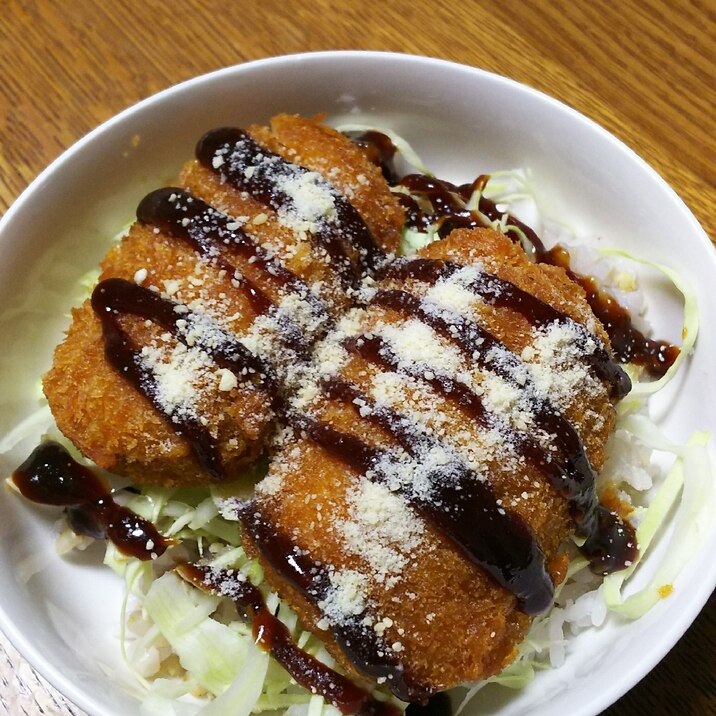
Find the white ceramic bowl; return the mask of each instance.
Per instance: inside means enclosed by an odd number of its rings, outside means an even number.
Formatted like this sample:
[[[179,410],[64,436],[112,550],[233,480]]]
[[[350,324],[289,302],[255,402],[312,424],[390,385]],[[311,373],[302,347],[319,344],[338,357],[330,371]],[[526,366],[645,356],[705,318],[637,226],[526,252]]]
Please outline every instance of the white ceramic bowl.
[[[639,157],[598,126],[562,104],[534,90],[480,70],[425,58],[368,52],[331,52],[274,58],[229,68],[192,80],[143,101],[102,125],[67,151],[31,184],[0,223],[0,327],[4,345],[0,360],[0,437],[34,409],[38,377],[49,365],[52,347],[59,341],[72,300],[71,288],[84,272],[95,267],[110,238],[132,217],[137,202],[147,191],[169,181],[192,152],[196,139],[209,127],[265,121],[276,112],[326,113],[332,122],[349,119],[389,126],[409,139],[438,175],[462,181],[499,168],[528,167],[533,171],[543,205],[581,232],[598,235],[605,244],[620,246],[670,265],[688,278],[700,301],[702,331],[694,357],[677,384],[658,397],[654,408],[671,436],[683,440],[693,428],[716,429],[716,407],[699,396],[716,394],[716,375],[709,365],[716,352],[716,306],[711,293],[716,277],[716,253],[701,228],[675,193]],[[120,657],[117,639],[121,584],[101,563],[100,548],[85,556],[59,559],[53,550],[55,511],[33,506],[4,490],[0,499],[0,627],[30,662],[62,692],[93,715],[114,716],[138,712]],[[646,674],[683,634],[716,584],[716,536],[712,531],[680,575],[674,594],[637,622],[610,622],[574,640],[564,668],[543,673],[523,692],[491,692],[474,702],[467,714],[534,715],[561,713],[585,716],[599,713]],[[650,317],[659,334],[678,340],[680,321],[678,300],[659,290]],[[19,450],[2,468],[5,475],[25,456]]]

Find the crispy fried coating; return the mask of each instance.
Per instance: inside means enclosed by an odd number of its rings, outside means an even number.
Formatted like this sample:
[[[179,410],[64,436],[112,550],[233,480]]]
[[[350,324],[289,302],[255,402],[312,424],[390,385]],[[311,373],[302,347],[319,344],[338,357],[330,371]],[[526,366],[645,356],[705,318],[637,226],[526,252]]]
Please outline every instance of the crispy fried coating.
[[[404,219],[404,211],[391,191],[378,168],[366,159],[362,151],[338,132],[314,119],[282,114],[272,118],[270,127],[252,126],[249,131],[256,141],[291,162],[318,172],[348,199],[361,216],[378,244],[387,253],[395,253],[399,247]],[[310,239],[300,236],[281,224],[276,212],[247,194],[232,187],[221,179],[220,175],[194,160],[185,165],[181,175],[181,183],[196,196],[234,217],[242,217],[244,230],[273,252],[287,268],[311,284],[320,283],[320,296],[338,311],[347,308],[351,302],[334,269]],[[247,266],[247,275],[256,279],[255,271]]]
[[[600,339],[609,351],[611,346],[606,330],[592,312],[582,287],[570,279],[563,268],[546,264],[533,265],[519,246],[500,233],[484,229],[471,230],[459,229],[451,233],[445,240],[428,245],[419,254],[426,258],[451,260],[461,263],[479,263],[489,272],[514,284],[585,326]],[[563,412],[568,421],[575,427],[587,449],[588,458],[598,472],[604,463],[604,445],[614,429],[616,415],[613,404],[605,387],[590,380],[574,386],[574,397],[563,406]],[[480,323],[506,344],[508,348],[519,355],[531,342],[530,325],[527,319],[514,311],[483,305],[479,307]]]
[[[515,597],[472,562],[438,529],[407,504],[391,507],[396,496],[300,434],[287,438],[250,507],[279,534],[290,536],[299,554],[305,554],[339,574],[360,573],[370,611],[384,625],[379,634],[400,659],[410,680],[433,692],[496,674],[515,657],[531,619],[518,609]],[[503,507],[528,523],[545,555],[549,571],[555,584],[564,578],[566,561],[560,550],[574,529],[566,503],[536,466],[515,460],[508,445],[501,446],[454,402],[436,394],[420,380],[405,380],[352,354],[342,361],[339,376],[418,424],[474,462],[477,472],[487,477]],[[476,264],[536,296],[593,330],[608,345],[606,336],[587,305],[583,292],[560,269],[531,264],[505,235],[488,230],[460,230],[420,251],[419,257],[449,260],[468,266]],[[604,443],[614,425],[614,408],[605,388],[586,379],[583,386],[572,391],[563,411],[579,433],[594,465],[602,464]],[[325,623],[326,611],[280,575],[262,552],[262,546],[246,535],[247,549],[261,561],[267,581],[298,613],[304,624],[325,641],[328,649],[347,671],[360,676]],[[304,410],[325,423],[374,447],[397,448],[394,436],[362,417],[361,406],[343,404],[318,393]],[[519,356],[537,340],[529,323],[516,311],[479,303],[458,309],[484,326]],[[404,351],[411,348],[409,319],[385,308],[375,306],[356,311],[337,328],[347,335],[389,335]],[[438,295],[415,279],[399,283],[383,280],[377,288],[399,288],[429,299]],[[477,391],[487,380],[480,370],[469,364],[458,375],[469,372]],[[427,340],[425,332],[414,334],[422,344],[414,347],[417,356]],[[450,342],[438,341],[446,353]],[[406,364],[416,358],[405,354]]]
[[[388,190],[379,167],[368,160],[362,150],[334,129],[321,123],[321,116],[309,120],[295,115],[281,114],[271,118],[269,133],[266,128],[252,127],[251,130],[256,139],[278,153],[294,162],[328,177],[331,183],[344,194],[358,211],[375,237],[386,252],[395,253],[399,248],[404,217],[404,211],[394,195]]]
[[[53,364],[44,381],[44,390],[60,430],[88,457],[100,466],[126,476],[139,483],[174,485],[203,484],[211,479],[183,438],[179,436],[168,418],[160,414],[147,399],[115,371],[105,359],[101,325],[88,302],[73,312],[72,324],[63,343],[56,349]],[[146,272],[139,282],[173,301],[196,307],[238,337],[248,334],[257,316],[247,297],[220,265],[199,256],[189,244],[156,228],[135,223],[125,238],[111,249],[103,261],[101,280],[121,277],[131,282]],[[255,137],[294,163],[297,145],[302,146],[301,159],[319,171],[354,203],[383,249],[393,251],[397,246],[404,215],[381,175],[345,137],[313,120],[283,115],[276,119],[276,130],[254,127]],[[183,169],[180,184],[194,195],[235,219],[244,232],[318,293],[333,313],[343,310],[350,301],[333,268],[316,250],[310,239],[279,224],[274,210],[223,182],[219,174],[192,160]],[[194,407],[218,445],[226,480],[236,479],[244,466],[259,457],[275,424],[268,393],[246,381],[226,390],[216,370],[206,370],[199,376]],[[138,348],[149,344],[162,351],[168,365],[175,359],[177,341],[141,320],[126,315],[121,324]],[[227,247],[233,265],[277,305],[284,297],[273,276],[246,257]]]
[[[201,483],[208,481],[186,442],[137,389],[109,365],[105,357],[101,325],[88,301],[73,312],[73,319],[66,338],[56,349],[52,367],[43,380],[43,387],[59,429],[87,456],[101,467],[126,476],[139,483],[160,483],[166,486]],[[187,303],[197,300],[207,303],[215,302],[215,309],[233,320],[228,323],[234,331],[241,332],[249,326],[252,315],[245,295],[233,289],[229,277],[220,278],[217,270],[211,271],[188,246],[141,224],[135,224],[121,243],[113,247],[103,261],[100,280],[112,277],[133,280],[137,271],[148,270],[146,284],[174,291]],[[267,394],[248,383],[240,383],[229,391],[219,390],[219,376],[209,374],[203,390],[197,392],[200,412],[205,415],[212,433],[217,436],[227,476],[237,476],[242,466],[256,458],[262,451],[272,418]],[[129,316],[123,319],[123,326],[139,346],[162,340],[162,330]]]

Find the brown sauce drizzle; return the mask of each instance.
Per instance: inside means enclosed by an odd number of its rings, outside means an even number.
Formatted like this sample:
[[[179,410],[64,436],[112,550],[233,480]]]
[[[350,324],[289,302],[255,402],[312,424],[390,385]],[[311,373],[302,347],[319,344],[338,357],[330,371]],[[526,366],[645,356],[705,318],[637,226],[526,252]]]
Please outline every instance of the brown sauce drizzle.
[[[533,295],[510,282],[492,274],[481,273],[479,277],[466,288],[492,305],[512,310],[518,312],[534,326],[539,328],[554,323],[571,325],[580,333],[583,341],[591,339],[597,346],[594,352],[583,356],[583,360],[591,366],[598,378],[610,385],[612,397],[617,400],[623,398],[631,389],[631,381],[623,369],[615,363],[598,337],[590,332],[580,323]],[[403,279],[414,279],[434,284],[441,279],[446,279],[458,272],[463,266],[453,262],[419,258],[418,259],[398,260],[389,265],[382,275],[388,278]]]
[[[542,427],[555,437],[561,453],[561,464],[545,458],[544,451],[531,439],[520,439],[519,448],[546,474],[552,485],[570,502],[570,511],[580,535],[587,540],[580,549],[590,561],[593,570],[600,572],[615,571],[631,563],[636,553],[636,538],[632,526],[622,521],[598,503],[595,490],[596,476],[577,433],[567,420],[546,401],[535,402],[535,418],[538,426]],[[373,296],[371,303],[420,319],[441,335],[452,342],[477,366],[491,370],[509,382],[515,384],[513,370],[520,367],[521,361],[503,343],[477,324],[455,313],[441,310],[440,315],[427,309],[420,298],[404,291],[392,290],[379,290]],[[501,362],[494,362],[487,357],[495,350],[499,350],[502,357]],[[390,363],[388,354],[381,350],[376,358]],[[371,356],[368,344],[363,336],[367,356]],[[438,384],[438,389],[443,390],[452,386]],[[461,406],[467,401],[463,389]],[[528,384],[519,386],[523,391],[529,388]],[[397,357],[392,362],[397,366]],[[477,410],[473,401],[473,410]]]
[[[446,692],[440,692],[433,695],[425,705],[417,704],[409,704],[405,712],[405,716],[452,716],[452,707],[450,699]]]
[[[227,256],[227,252],[234,251],[281,288],[298,294],[308,302],[324,330],[329,330],[333,320],[323,302],[313,294],[302,279],[271,257],[240,228],[227,228],[233,220],[183,189],[168,187],[151,192],[139,203],[136,216],[141,223],[153,225],[171,236],[187,242],[200,254],[208,257],[232,276],[247,297],[254,312],[259,316],[270,312],[276,308],[267,295],[253,282],[241,274]],[[102,323],[107,360],[116,370],[147,398],[177,434],[186,439],[199,462],[215,479],[223,479],[223,470],[217,441],[200,419],[178,413],[167,414],[157,399],[157,385],[152,375],[142,365],[139,349],[133,345],[130,337],[122,327],[120,317],[128,313],[150,320],[170,332],[179,340],[187,342],[177,325],[179,320],[192,322],[193,313],[176,313],[176,305],[148,289],[125,280],[113,278],[105,280],[96,287],[92,296],[92,307]],[[200,345],[219,365],[232,371],[239,380],[251,379],[276,394],[277,388],[269,366],[250,352],[231,334],[224,331],[219,345]],[[308,359],[311,342],[293,321],[281,317],[280,334],[283,343],[302,360]]]
[[[108,539],[123,553],[141,560],[150,560],[163,554],[173,541],[161,535],[154,525],[125,507],[116,503],[109,488],[95,472],[75,461],[65,449],[57,443],[49,441],[39,445],[23,463],[12,473],[12,481],[25,498],[35,503],[65,507],[69,525],[75,533],[99,539]]]
[[[370,305],[377,305],[420,320],[444,337],[456,344],[465,355],[477,365],[486,366],[505,379],[512,380],[511,369],[519,368],[522,362],[513,354],[507,350],[503,343],[479,325],[466,319],[459,314],[441,309],[433,312],[419,297],[402,290],[380,289],[370,299]],[[504,364],[490,361],[486,357],[499,350],[503,356]]]
[[[142,394],[149,400],[156,410],[166,418],[168,423],[176,433],[186,439],[199,463],[215,479],[223,479],[223,468],[217,441],[199,419],[179,412],[167,414],[158,399],[157,384],[151,372],[144,367],[141,358],[141,350],[134,346],[131,338],[121,325],[121,316],[130,314],[149,320],[170,332],[179,340],[186,341],[177,324],[180,319],[191,321],[191,314],[179,314],[174,310],[176,305],[148,289],[123,279],[111,278],[100,282],[94,289],[91,300],[92,306],[102,325],[105,343],[105,356],[109,363]],[[241,381],[248,379],[255,380],[265,387],[272,388],[268,369],[234,337],[226,332],[221,343],[201,346],[220,366],[228,369]]]
[[[264,557],[281,578],[298,590],[311,602],[316,603],[325,598],[331,588],[328,567],[313,559],[303,550],[298,549],[289,537],[276,530],[275,526],[267,522],[252,502],[247,502],[240,508],[239,515],[244,529],[249,535]],[[373,629],[361,623],[364,615],[356,615],[341,624],[331,625],[331,632],[344,653],[356,669],[372,679],[386,679],[386,683],[394,694],[404,701],[424,701],[430,694],[424,687],[411,681],[397,655],[387,647]]]
[[[441,239],[457,228],[474,228],[488,225],[480,214],[490,221],[501,220],[505,215],[493,201],[480,195],[477,212],[468,210],[465,205],[475,191],[483,188],[489,177],[482,175],[472,182],[458,186],[447,181],[414,173],[398,179],[392,161],[396,149],[388,137],[377,132],[361,134],[347,134],[349,138],[364,149],[366,156],[379,166],[387,165],[384,174],[393,186],[399,185],[409,189],[412,193],[429,201],[432,209],[427,210],[414,197],[403,194],[397,195],[406,212],[406,226],[423,232],[431,226],[436,226]],[[518,228],[532,245],[532,256],[535,261],[560,266],[566,270],[569,277],[584,288],[590,306],[609,336],[612,350],[621,363],[633,363],[642,367],[654,378],[661,378],[679,355],[679,348],[665,341],[648,338],[634,326],[629,312],[611,295],[600,288],[595,278],[571,271],[568,251],[559,245],[549,251],[534,231],[522,221],[508,214],[507,224]],[[516,241],[520,241],[520,233],[509,227],[506,233]]]
[[[426,365],[414,364],[410,366],[403,365],[385,340],[375,335],[368,336],[364,334],[347,339],[343,344],[345,349],[360,356],[366,361],[380,366],[383,370],[402,373],[429,385],[444,398],[456,404],[462,409],[474,420],[485,426],[493,422],[492,416],[488,415],[480,397],[460,381],[447,375],[443,375]],[[433,377],[425,377],[428,372]]]
[[[492,488],[459,460],[455,460],[432,475],[430,481],[434,493],[429,500],[405,487],[401,491],[403,498],[417,510],[459,548],[469,560],[483,568],[496,582],[515,595],[521,610],[529,614],[537,614],[548,608],[552,601],[554,587],[545,569],[545,558],[530,528],[520,517],[501,508]],[[294,423],[309,439],[335,457],[362,474],[370,472],[371,480],[385,483],[390,477],[391,452],[367,445],[359,438],[339,431],[327,424],[306,416],[299,416]],[[335,379],[324,384],[326,395],[356,407],[356,399],[371,407],[368,417],[396,439],[410,456],[419,459],[421,451],[437,444],[435,439],[419,432],[411,422],[389,409],[376,407],[370,399],[349,383]]]
[[[221,254],[217,252],[216,247],[223,238],[223,230],[229,218],[216,211],[216,217],[208,205],[180,189],[169,187],[150,192],[140,203],[137,210],[137,221],[146,224],[152,224],[174,237],[180,238],[190,243],[199,254],[212,257],[219,267],[227,271],[234,279],[248,298],[254,312],[258,315],[267,313],[273,304],[266,294],[254,283],[243,275]],[[224,227],[218,222],[223,217]]]
[[[247,192],[255,199],[277,211],[295,208],[294,199],[280,187],[280,179],[297,178],[309,173],[308,169],[290,162],[259,144],[243,129],[227,127],[209,131],[199,141],[196,148],[197,159],[206,167],[216,173],[235,188]],[[326,180],[321,178],[318,183],[331,190],[334,199],[337,217],[335,221],[321,221],[314,236],[317,243],[325,249],[331,261],[332,266],[349,285],[354,285],[363,273],[375,269],[381,262],[385,255],[360,215],[350,202],[330,185]],[[350,255],[355,250],[360,269],[354,266]],[[214,166],[214,160],[218,156],[223,162],[219,167]],[[244,171],[251,166],[251,172]]]
[[[344,132],[345,136],[362,149],[369,161],[380,168],[382,173],[388,184],[394,186],[399,182],[400,178],[394,167],[394,159],[397,149],[388,136],[378,131],[369,130],[364,132],[360,131]]]
[[[248,297],[254,312],[258,315],[269,313],[275,307],[269,298],[260,288],[241,273],[225,254],[231,251],[250,262],[255,270],[261,271],[264,276],[283,289],[298,294],[309,303],[313,312],[319,317],[324,328],[330,327],[331,321],[327,307],[310,289],[300,277],[286,268],[257,244],[240,228],[227,228],[233,222],[230,217],[182,189],[169,187],[153,191],[144,198],[137,209],[137,217],[140,222],[156,226],[169,235],[186,241],[199,253],[216,261],[218,266],[229,273]],[[305,356],[311,348],[301,332],[287,324],[282,334],[291,349]]]
[[[593,277],[580,274],[570,269],[570,255],[566,248],[558,245],[548,250],[532,229],[512,215],[508,215],[508,223],[517,227],[527,238],[533,248],[534,257],[537,262],[545,263],[563,268],[571,279],[585,290],[587,301],[609,336],[613,352],[622,363],[633,363],[642,367],[653,377],[658,379],[663,376],[679,355],[680,349],[664,341],[647,338],[644,334],[634,327],[630,314],[617,300],[606,291],[600,288],[597,280]],[[502,214],[497,208],[494,202],[482,196],[479,203],[479,210],[492,220],[499,220]],[[520,240],[517,234],[514,239]],[[466,187],[461,187],[463,193]]]
[[[427,366],[400,367],[398,359],[380,338],[361,336],[350,339],[344,345],[347,350],[357,353],[366,360],[380,365],[385,369],[402,372],[431,385],[444,399],[455,403],[472,418],[489,427],[498,427],[521,455],[546,476],[553,488],[569,502],[571,516],[575,523],[578,535],[586,538],[580,550],[589,560],[593,571],[607,574],[628,566],[636,557],[636,536],[631,524],[620,519],[597,501],[595,489],[596,475],[587,457],[583,444],[570,424],[559,414],[549,413],[551,429],[546,431],[555,436],[562,454],[557,458],[549,455],[531,437],[513,430],[496,416],[486,412],[480,398],[464,384],[452,378],[438,374],[431,369],[432,378],[425,378]],[[544,422],[546,416],[537,414],[537,423]]]
[[[662,377],[675,361],[680,352],[680,348],[665,341],[646,337],[633,326],[629,312],[624,308],[607,292],[600,288],[595,278],[576,273],[569,268],[569,253],[564,247],[556,246],[548,252],[549,263],[563,267],[572,280],[582,286],[586,293],[587,299],[595,314],[607,331],[615,354],[623,363],[633,363],[642,367],[652,376],[656,378]]]
[[[353,714],[360,716],[400,716],[400,710],[392,704],[380,701],[344,676],[322,663],[295,644],[287,627],[269,611],[260,591],[248,581],[239,579],[234,571],[219,570],[197,564],[183,564],[175,570],[185,579],[200,590],[231,599],[245,618],[251,622],[255,642],[266,651],[302,686],[313,693],[318,694],[347,716]]]

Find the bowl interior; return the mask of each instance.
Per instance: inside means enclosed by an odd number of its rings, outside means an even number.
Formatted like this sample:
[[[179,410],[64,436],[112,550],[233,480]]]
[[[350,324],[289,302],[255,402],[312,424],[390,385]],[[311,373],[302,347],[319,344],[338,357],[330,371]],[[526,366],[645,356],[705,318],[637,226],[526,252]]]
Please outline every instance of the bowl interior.
[[[716,306],[707,292],[716,277],[716,258],[708,239],[680,200],[651,169],[610,135],[575,112],[537,92],[483,71],[424,58],[376,53],[321,53],[266,60],[223,70],[170,89],[120,114],[70,149],[35,181],[0,223],[0,306],[5,349],[0,355],[0,437],[37,408],[38,378],[49,366],[53,347],[62,337],[79,277],[96,266],[113,236],[132,219],[137,202],[150,189],[169,184],[203,132],[212,127],[263,122],[277,112],[325,113],[331,123],[350,121],[390,127],[408,139],[439,177],[470,181],[479,173],[514,167],[530,168],[545,212],[605,245],[618,246],[669,265],[688,278],[700,301],[702,331],[694,357],[677,382],[655,401],[654,410],[671,436],[682,440],[694,429],[716,428],[716,407],[698,396],[716,393],[716,377],[706,361],[716,350]],[[61,690],[89,712],[106,716],[137,712],[136,689],[120,658],[117,637],[123,585],[101,563],[101,548],[65,560],[54,555],[55,511],[29,505],[7,490],[0,496],[0,593],[0,626],[35,666]],[[675,593],[637,623],[614,620],[575,639],[565,667],[544,673],[522,692],[487,691],[469,707],[467,714],[596,714],[637,681],[672,646],[697,613],[716,583],[716,564],[708,555],[716,546],[713,532],[681,575]],[[651,321],[659,334],[679,340],[681,303],[657,278],[646,276]],[[25,439],[0,466],[4,477],[21,461],[33,445]]]

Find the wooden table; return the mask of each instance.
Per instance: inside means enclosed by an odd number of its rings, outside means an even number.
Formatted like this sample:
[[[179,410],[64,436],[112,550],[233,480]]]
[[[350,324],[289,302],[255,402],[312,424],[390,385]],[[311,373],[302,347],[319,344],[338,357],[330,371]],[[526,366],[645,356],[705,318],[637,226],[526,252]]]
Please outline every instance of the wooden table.
[[[242,0],[235,2],[196,0],[125,2],[118,0],[4,0],[0,9],[0,211],[4,211],[43,167],[81,136],[128,105],[170,85],[217,68],[271,55],[326,49],[388,50],[434,56],[478,66],[513,78],[551,94],[599,122],[647,160],[676,189],[711,236],[716,239],[716,16],[710,0],[634,0],[617,3],[504,0],[500,2],[427,0],[343,1]],[[716,650],[716,601],[712,600],[680,643],[643,682],[605,712],[610,716],[716,714],[716,684],[713,667]],[[0,714],[79,714],[32,672],[5,640],[0,640]]]

